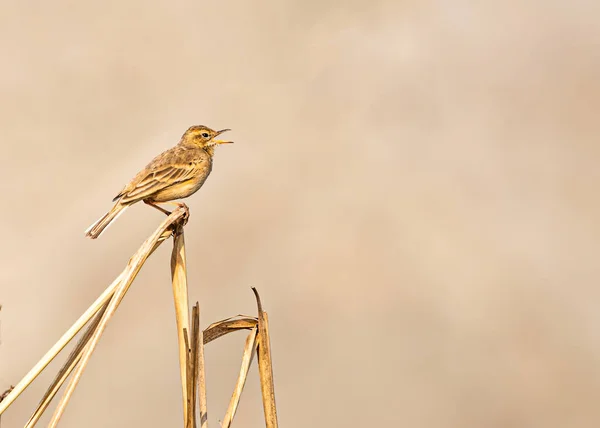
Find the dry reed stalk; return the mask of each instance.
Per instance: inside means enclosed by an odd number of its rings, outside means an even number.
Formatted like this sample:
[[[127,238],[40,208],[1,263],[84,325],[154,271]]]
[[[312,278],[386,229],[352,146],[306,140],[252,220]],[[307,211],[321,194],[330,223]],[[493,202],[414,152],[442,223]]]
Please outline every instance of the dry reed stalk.
[[[196,402],[198,389],[197,388],[197,383],[199,375],[199,336],[200,332],[199,317],[199,305],[197,301],[193,308],[192,313],[191,326],[192,330],[191,339],[190,360],[191,376],[188,376],[188,382],[190,386],[191,396],[189,409],[191,417],[190,419],[189,428],[196,428]]]
[[[192,342],[194,345],[196,362],[195,363],[196,373],[195,373],[197,384],[195,382],[194,387],[198,392],[198,398],[200,421],[201,428],[208,428],[207,402],[206,393],[206,381],[205,370],[204,351],[203,332],[200,326],[200,309],[199,304],[197,301],[193,309],[193,326],[195,326],[195,335]]]
[[[252,287],[254,293],[256,298],[258,309],[258,351],[257,349],[259,371],[266,427],[269,428],[277,428],[278,426],[275,399],[272,363],[268,323],[268,314],[262,308],[261,300],[256,288]]]
[[[196,428],[196,403],[198,387],[204,388],[204,383],[199,381],[199,375],[201,368],[201,360],[199,355],[201,347],[201,333],[199,321],[199,305],[197,301],[193,308],[192,315],[191,333],[189,345],[189,349],[187,363],[186,382],[189,412],[187,416],[186,424],[186,428]],[[187,338],[187,330],[186,335]]]
[[[33,428],[49,405],[56,394],[80,360],[84,348],[88,342],[93,332],[96,328],[101,318],[105,311],[107,304],[105,304],[96,315],[88,326],[76,345],[54,379],[41,400],[38,406],[26,424],[24,428]]]
[[[185,344],[185,331],[189,331],[189,311],[187,281],[185,245],[183,227],[177,225],[175,229],[173,247],[171,258],[171,266],[172,284],[176,316],[176,320],[179,350],[180,376],[182,387],[183,410],[184,424],[188,419],[188,394],[186,386],[186,369],[188,357],[188,348]]]
[[[186,346],[188,350],[186,362],[186,377],[183,384],[186,389],[186,393],[185,395],[187,398],[186,407],[190,411],[185,415],[184,428],[196,428],[195,398],[195,390],[194,392],[196,370],[195,365],[194,351],[190,344],[188,329],[184,329],[185,334],[184,338]]]
[[[257,346],[257,337],[258,327],[254,327],[251,331],[246,340],[239,376],[226,413],[221,424],[221,428],[229,428],[235,416],[235,415],[247,377]]]
[[[156,246],[169,237],[172,233],[170,226],[185,217],[187,212],[181,207],[174,210],[161,224],[156,230],[142,245],[129,261],[127,266],[122,275],[122,280],[111,298],[107,308],[88,343],[84,349],[81,359],[60,401],[48,426],[50,428],[55,428],[66,407],[73,392],[78,383],[85,368],[108,322],[115,312],[119,304],[139,271]]]

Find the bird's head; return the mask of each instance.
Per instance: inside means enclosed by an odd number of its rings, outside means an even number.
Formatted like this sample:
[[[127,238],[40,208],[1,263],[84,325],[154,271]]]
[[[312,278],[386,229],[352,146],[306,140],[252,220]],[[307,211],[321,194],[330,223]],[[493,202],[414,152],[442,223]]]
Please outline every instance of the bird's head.
[[[220,144],[229,144],[234,143],[231,141],[219,140],[215,138],[230,129],[225,129],[218,131],[212,130],[212,129],[202,125],[197,125],[189,128],[182,136],[180,144],[191,145],[204,149],[212,156],[214,153],[214,147]]]

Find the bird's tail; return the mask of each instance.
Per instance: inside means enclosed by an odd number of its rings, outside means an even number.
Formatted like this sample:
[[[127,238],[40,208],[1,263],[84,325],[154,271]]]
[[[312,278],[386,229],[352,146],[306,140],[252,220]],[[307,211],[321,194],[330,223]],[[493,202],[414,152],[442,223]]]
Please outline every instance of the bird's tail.
[[[93,239],[98,238],[102,233],[111,223],[114,220],[121,214],[122,214],[129,205],[125,205],[120,203],[116,203],[110,211],[101,218],[94,223],[86,230],[85,235]]]

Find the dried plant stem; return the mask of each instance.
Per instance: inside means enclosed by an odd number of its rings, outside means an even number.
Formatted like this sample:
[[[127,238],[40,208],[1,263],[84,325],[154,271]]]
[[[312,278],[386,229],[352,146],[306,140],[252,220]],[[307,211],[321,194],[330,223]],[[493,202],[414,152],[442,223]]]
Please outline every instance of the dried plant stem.
[[[199,378],[200,364],[199,352],[200,352],[201,341],[200,337],[201,333],[199,321],[199,305],[197,301],[193,308],[192,317],[190,348],[188,354],[186,380],[188,403],[188,408],[189,410],[186,422],[186,428],[196,428],[196,413],[197,383]]]
[[[200,331],[199,318],[199,306],[197,302],[192,309],[192,321],[191,326],[192,330],[191,339],[191,347],[189,355],[190,365],[189,363],[190,371],[187,378],[189,390],[192,393],[189,401],[189,413],[188,422],[189,428],[196,428],[196,414],[197,388],[197,383],[199,372],[199,360],[198,356],[199,352],[199,336]]]
[[[258,327],[254,327],[251,331],[246,340],[240,371],[233,394],[232,395],[227,411],[223,419],[222,428],[228,428],[230,427],[236,412],[247,377],[257,346],[257,335]]]
[[[123,274],[122,272],[113,282],[64,334],[25,376],[19,382],[11,392],[0,404],[0,416],[14,401],[33,381],[55,357],[98,311],[104,305],[109,301],[122,280]]]
[[[171,235],[170,226],[184,217],[186,213],[181,207],[172,212],[162,223],[159,227],[142,245],[129,261],[127,266],[122,275],[122,280],[111,299],[106,310],[88,343],[84,349],[81,359],[57,407],[48,427],[55,428],[63,413],[74,390],[77,385],[86,366],[108,322],[113,315],[132,282],[148,257],[158,245]]]
[[[183,228],[177,225],[174,235],[173,249],[171,259],[171,267],[173,294],[174,298],[179,349],[180,376],[182,387],[183,410],[184,422],[187,423],[188,419],[188,393],[186,385],[186,371],[188,356],[188,348],[185,343],[185,331],[189,331],[189,311],[186,268],[186,263],[185,244]]]
[[[101,318],[105,311],[107,304],[105,304],[95,316],[71,353],[42,398],[38,406],[26,424],[24,428],[33,428],[49,405],[53,398],[80,360],[84,348],[88,342],[93,332],[96,328]]]
[[[272,362],[270,346],[268,314],[264,310],[257,290],[253,287],[258,309],[258,318],[239,315],[213,323],[203,331],[200,327],[200,308],[198,302],[194,305],[191,316],[191,332],[188,299],[185,245],[183,228],[188,216],[187,207],[181,206],[169,215],[130,259],[125,269],[17,385],[12,392],[5,392],[0,400],[0,416],[78,332],[89,322],[88,326],[46,392],[24,428],[33,428],[67,379],[71,376],[63,395],[55,410],[48,427],[56,428],[83,373],[106,327],[137,275],[148,258],[163,241],[174,235],[171,263],[172,283],[177,326],[185,428],[196,428],[200,414],[200,428],[208,428],[204,350],[204,345],[231,332],[244,329],[251,330],[246,340],[239,375],[221,427],[230,428],[236,413],[250,368],[255,355],[257,356],[265,418],[267,428],[278,428],[276,411]]]
[[[187,400],[186,407],[189,411],[184,422],[184,428],[196,428],[195,397],[196,399],[195,390],[195,380],[197,373],[195,365],[196,360],[195,355],[197,354],[187,337],[194,337],[194,332],[190,335],[187,329],[184,329],[185,334],[184,339],[188,350],[186,364],[186,380],[183,382],[186,389],[186,394]]]
[[[268,314],[263,311],[260,297],[256,289],[252,287],[254,293],[256,298],[259,313],[258,320],[258,332],[259,336],[258,343],[258,363],[266,426],[268,428],[278,428],[276,409],[273,376],[268,323]]]
[[[198,371],[197,375],[198,401],[199,405],[200,423],[201,428],[208,428],[207,400],[206,393],[206,378],[205,371],[204,348],[204,343],[203,332],[199,325],[200,315],[200,310],[198,302],[196,302],[197,312],[197,320],[198,332],[195,345],[198,349],[196,366]]]

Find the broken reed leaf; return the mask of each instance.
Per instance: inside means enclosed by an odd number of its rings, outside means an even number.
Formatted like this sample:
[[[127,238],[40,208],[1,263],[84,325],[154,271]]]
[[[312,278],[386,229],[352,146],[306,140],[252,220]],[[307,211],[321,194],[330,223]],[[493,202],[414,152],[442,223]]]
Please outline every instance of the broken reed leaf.
[[[257,320],[257,317],[255,317],[243,314],[238,314],[234,316],[233,316],[214,322],[211,324],[210,324],[208,328],[209,328],[214,325],[228,321],[232,320],[248,318]]]
[[[270,344],[268,321],[268,315],[263,309],[259,294],[256,288],[252,286],[252,290],[255,295],[259,314],[258,319],[258,350],[257,348],[259,372],[263,402],[263,406],[266,426],[268,428],[278,428],[274,388],[272,362]]]
[[[206,344],[211,342],[222,336],[235,331],[242,330],[250,330],[256,326],[258,322],[257,318],[249,317],[239,318],[233,317],[219,321],[212,324],[203,331],[203,343]]]
[[[255,287],[251,287],[251,289],[253,292],[255,296],[256,301],[258,310],[258,317],[260,320],[261,315],[263,311],[262,304],[259,293]]]
[[[211,323],[204,331],[210,330],[214,328],[224,324],[229,325],[235,325],[236,322],[253,322],[251,321],[257,322],[259,318],[247,315],[239,314],[238,315],[230,317]]]
[[[161,224],[156,230],[142,245],[130,260],[122,274],[122,280],[112,296],[105,311],[84,350],[79,363],[60,401],[48,426],[50,428],[55,428],[65,409],[102,334],[108,322],[115,312],[134,279],[147,259],[152,253],[157,245],[162,242],[165,235],[170,236],[171,232],[171,225],[181,220],[185,214],[182,208],[178,208],[173,211]]]
[[[79,362],[84,348],[87,344],[106,309],[108,302],[102,307],[90,323],[74,348],[41,399],[36,409],[26,424],[24,428],[33,428],[46,410],[58,391]]]
[[[277,428],[278,426],[275,397],[272,363],[268,325],[268,314],[264,311],[259,319],[259,327],[258,350],[257,348],[259,372],[265,417],[266,428]]]
[[[240,371],[227,411],[223,419],[222,428],[229,428],[235,416],[241,396],[253,358],[257,348],[257,338],[258,328],[256,325],[251,331],[247,337],[244,349]]]

